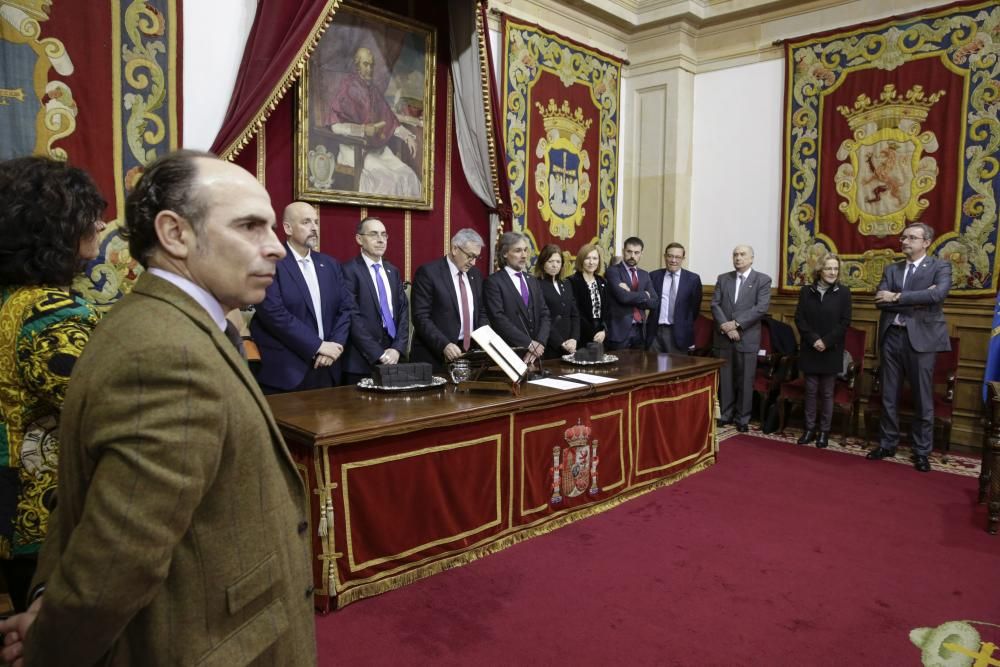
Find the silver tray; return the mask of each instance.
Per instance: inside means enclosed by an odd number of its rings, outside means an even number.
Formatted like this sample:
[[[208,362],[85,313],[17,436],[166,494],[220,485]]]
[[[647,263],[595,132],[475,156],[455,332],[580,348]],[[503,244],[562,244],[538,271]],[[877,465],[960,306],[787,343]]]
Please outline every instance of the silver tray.
[[[439,388],[445,385],[448,381],[444,378],[439,376],[432,376],[430,384],[420,385],[409,385],[389,387],[374,384],[372,378],[362,378],[357,384],[358,388],[365,391],[395,393],[393,392],[416,391]]]
[[[616,362],[620,359],[614,355],[605,353],[603,359],[599,361],[586,361],[576,360],[573,354],[568,354],[561,357],[563,361],[574,365],[589,366],[610,364]]]

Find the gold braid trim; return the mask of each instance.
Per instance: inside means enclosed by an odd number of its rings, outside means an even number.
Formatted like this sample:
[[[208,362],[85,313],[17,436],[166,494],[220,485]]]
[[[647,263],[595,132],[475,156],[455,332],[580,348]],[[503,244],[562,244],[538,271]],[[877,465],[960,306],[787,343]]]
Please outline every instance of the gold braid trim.
[[[532,538],[546,534],[571,523],[602,513],[649,492],[673,484],[715,464],[714,453],[687,470],[669,477],[656,480],[645,485],[624,492],[598,504],[582,508],[553,519],[533,528],[522,529],[515,533],[501,537],[484,546],[442,559],[410,571],[337,592],[336,604],[338,609],[358,600],[387,592],[405,586],[432,575],[467,564],[486,556]]]
[[[233,161],[263,126],[290,88],[301,76],[309,58],[332,21],[341,0],[328,0],[325,8],[319,16],[308,37],[264,103],[236,139],[221,152],[220,158]]]
[[[492,185],[496,203],[498,207],[503,204],[498,183],[502,174],[498,166],[497,153],[492,125],[493,119],[492,100],[489,92],[490,76],[488,55],[487,51],[489,47],[487,41],[488,29],[486,22],[483,4],[477,4],[476,34],[479,47],[479,58],[481,81],[481,92],[484,110],[488,150],[491,172],[493,179]]]

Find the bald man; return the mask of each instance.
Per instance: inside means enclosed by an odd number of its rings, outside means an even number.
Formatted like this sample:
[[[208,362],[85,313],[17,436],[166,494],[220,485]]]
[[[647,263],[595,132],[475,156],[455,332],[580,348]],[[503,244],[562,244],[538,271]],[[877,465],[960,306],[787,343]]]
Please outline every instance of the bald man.
[[[356,307],[338,262],[329,256],[316,251],[319,241],[319,217],[312,205],[304,202],[293,202],[285,208],[282,220],[288,252],[278,264],[274,282],[268,289],[250,324],[251,334],[261,353],[261,364],[257,374],[258,381],[266,394],[330,387],[341,383],[341,358],[348,341],[351,319]]]
[[[748,432],[752,405],[753,384],[761,335],[761,319],[769,310],[771,277],[753,270],[754,251],[748,244],[735,247],[732,254],[734,270],[718,276],[711,304],[715,328],[713,343],[713,353],[727,363],[720,369],[720,382],[719,395],[721,415],[719,425],[734,423],[740,432]]]

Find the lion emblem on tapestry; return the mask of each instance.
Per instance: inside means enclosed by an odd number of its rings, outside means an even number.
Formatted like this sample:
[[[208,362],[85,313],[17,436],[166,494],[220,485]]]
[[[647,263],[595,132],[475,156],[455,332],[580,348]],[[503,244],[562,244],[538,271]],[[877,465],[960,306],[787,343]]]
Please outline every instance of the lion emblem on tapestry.
[[[993,37],[1000,28],[1000,9],[994,1],[961,4],[816,36],[799,38],[786,43],[786,89],[781,288],[790,292],[810,282],[823,256],[830,251],[842,257],[841,279],[855,291],[873,292],[886,265],[901,258],[898,236],[908,223],[924,222],[936,230],[930,253],[953,263],[953,293],[973,295],[997,292],[997,213],[995,185],[1000,134],[997,105],[1000,46]]]

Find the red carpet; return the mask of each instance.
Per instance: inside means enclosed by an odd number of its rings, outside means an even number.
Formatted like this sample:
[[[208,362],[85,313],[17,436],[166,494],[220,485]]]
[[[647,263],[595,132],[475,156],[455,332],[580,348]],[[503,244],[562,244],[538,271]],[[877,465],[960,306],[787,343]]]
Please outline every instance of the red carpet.
[[[971,619],[984,641],[999,642],[1000,606],[1000,538],[985,533],[985,509],[975,505],[976,479],[938,472],[921,474],[905,466],[740,435],[723,442],[717,466],[606,512],[474,562],[317,619],[320,665],[601,665],[626,663],[648,665],[920,665],[922,652],[908,639],[911,629]]]

